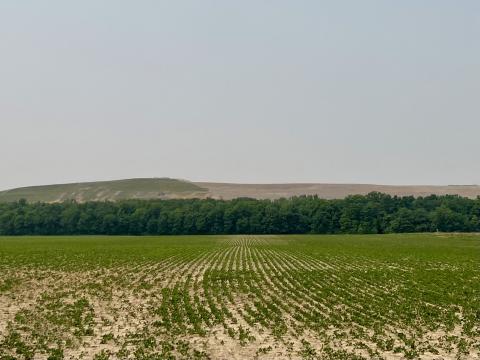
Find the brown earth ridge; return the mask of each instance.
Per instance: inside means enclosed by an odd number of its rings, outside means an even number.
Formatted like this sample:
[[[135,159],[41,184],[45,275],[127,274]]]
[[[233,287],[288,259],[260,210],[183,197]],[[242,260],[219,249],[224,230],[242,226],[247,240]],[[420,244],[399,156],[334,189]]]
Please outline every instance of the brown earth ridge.
[[[301,183],[267,184],[247,184],[204,182],[192,182],[184,180],[165,178],[139,178],[135,179],[62,184],[26,187],[0,191],[0,202],[10,202],[24,199],[30,202],[60,202],[68,200],[74,200],[78,202],[95,201],[116,201],[128,199],[175,199],[208,198],[229,200],[244,197],[259,199],[275,199],[306,195],[316,195],[321,198],[328,199],[341,199],[351,195],[365,195],[371,192],[379,192],[399,196],[412,196],[416,197],[433,195],[458,195],[463,197],[474,198],[480,196],[480,185],[451,185],[441,186],[419,185],[391,185],[357,184]]]
[[[458,195],[463,197],[474,198],[480,195],[480,186],[476,185],[456,185],[440,186],[418,185],[386,185],[364,184],[338,184],[316,183],[264,184],[243,184],[221,183],[195,182],[195,184],[207,189],[209,191],[207,195],[213,198],[231,199],[241,197],[248,197],[260,199],[274,199],[305,195],[316,195],[321,198],[328,199],[341,199],[351,195],[365,195],[372,192],[378,192],[400,196],[412,196],[416,197],[433,195]]]

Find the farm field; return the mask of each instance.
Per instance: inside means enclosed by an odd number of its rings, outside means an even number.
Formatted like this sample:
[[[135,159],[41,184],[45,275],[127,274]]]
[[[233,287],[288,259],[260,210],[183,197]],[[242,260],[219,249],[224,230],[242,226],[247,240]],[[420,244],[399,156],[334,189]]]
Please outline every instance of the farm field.
[[[192,236],[158,237],[0,237],[0,359],[346,359],[480,359],[480,234],[411,234],[407,235]]]

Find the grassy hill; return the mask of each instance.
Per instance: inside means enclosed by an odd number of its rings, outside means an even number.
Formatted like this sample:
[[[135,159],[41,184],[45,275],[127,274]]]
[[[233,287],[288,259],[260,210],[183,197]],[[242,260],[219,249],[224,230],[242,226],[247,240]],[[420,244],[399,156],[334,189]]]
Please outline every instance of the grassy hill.
[[[25,199],[30,202],[59,202],[71,199],[74,199],[80,202],[129,199],[161,199],[178,198],[201,197],[206,193],[206,189],[187,181],[165,178],[141,178],[135,179],[64,184],[41,186],[24,187],[0,192],[0,202],[9,202],[21,199]]]
[[[357,194],[364,195],[374,191],[400,196],[427,196],[432,194],[441,195],[459,195],[464,197],[475,198],[480,195],[480,186],[474,185],[430,186],[402,186],[355,184],[329,184],[309,183],[301,184],[297,183],[285,184],[244,184],[201,182],[195,182],[166,178],[141,178],[121,180],[25,187],[0,192],[0,202],[12,202],[23,198],[30,202],[58,202],[73,199],[79,202],[131,199],[163,199],[196,198],[232,199],[240,197],[247,197],[259,199],[274,199],[305,195],[317,195],[322,198],[329,199],[340,199],[350,195]]]

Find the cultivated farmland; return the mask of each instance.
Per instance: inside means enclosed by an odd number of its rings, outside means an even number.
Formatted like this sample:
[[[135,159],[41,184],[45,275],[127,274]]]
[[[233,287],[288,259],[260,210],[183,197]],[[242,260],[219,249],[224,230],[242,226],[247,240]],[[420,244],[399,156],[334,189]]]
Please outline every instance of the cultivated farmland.
[[[34,237],[0,238],[0,359],[241,359],[479,359],[480,350],[480,235],[427,234],[423,235],[321,236],[217,236],[163,237]]]

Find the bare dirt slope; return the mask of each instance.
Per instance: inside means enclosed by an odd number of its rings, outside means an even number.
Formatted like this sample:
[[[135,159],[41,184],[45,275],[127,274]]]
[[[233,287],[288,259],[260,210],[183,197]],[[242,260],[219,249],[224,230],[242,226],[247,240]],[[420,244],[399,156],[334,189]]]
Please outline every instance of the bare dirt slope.
[[[30,202],[60,202],[68,200],[74,200],[78,202],[95,201],[115,201],[127,199],[182,199],[197,198],[232,199],[242,197],[261,199],[274,199],[305,195],[317,195],[321,198],[330,199],[340,199],[350,195],[360,194],[364,195],[374,191],[401,196],[427,196],[432,194],[443,195],[450,194],[473,198],[480,196],[480,186],[475,185],[429,186],[396,186],[361,184],[320,184],[316,183],[264,184],[236,184],[230,183],[196,182],[166,178],[141,178],[120,180],[24,187],[4,191],[0,191],[0,202],[10,202],[25,199]]]
[[[318,184],[312,183],[298,184],[242,184],[222,183],[196,182],[195,184],[208,190],[206,196],[214,198],[231,199],[241,197],[247,197],[261,199],[275,199],[283,197],[288,197],[304,195],[317,195],[322,198],[329,199],[343,198],[349,195],[359,194],[364,195],[374,191],[401,196],[427,196],[433,194],[440,195],[453,194],[471,198],[475,198],[480,195],[480,186],[474,185],[429,186],[395,186],[363,184]]]

